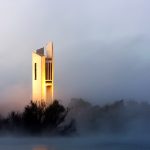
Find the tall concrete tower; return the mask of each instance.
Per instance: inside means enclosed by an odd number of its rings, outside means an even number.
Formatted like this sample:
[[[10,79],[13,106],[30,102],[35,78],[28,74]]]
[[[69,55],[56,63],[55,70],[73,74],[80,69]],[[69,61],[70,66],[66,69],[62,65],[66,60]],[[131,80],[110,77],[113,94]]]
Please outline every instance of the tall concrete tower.
[[[53,102],[54,84],[54,65],[53,48],[53,44],[54,43],[50,42],[46,45],[45,49],[44,47],[36,50],[37,51],[32,52],[32,100],[35,102],[40,103],[45,102],[46,104],[50,104]]]

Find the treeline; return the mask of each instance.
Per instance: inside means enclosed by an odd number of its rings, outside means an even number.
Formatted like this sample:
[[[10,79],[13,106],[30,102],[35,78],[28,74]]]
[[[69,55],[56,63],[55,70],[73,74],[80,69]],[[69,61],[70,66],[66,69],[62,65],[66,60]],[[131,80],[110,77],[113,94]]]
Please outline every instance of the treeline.
[[[40,105],[31,101],[30,104],[25,107],[23,112],[16,112],[14,111],[10,113],[9,114],[6,118],[0,117],[0,134],[2,135],[6,134],[21,135],[26,135],[24,134],[31,135],[69,135],[75,132],[76,128],[75,127],[74,121],[72,118],[67,124],[63,124],[64,121],[68,113],[68,109],[61,105],[59,103],[56,99],[51,105],[47,106],[44,103]]]
[[[150,134],[150,104],[146,102],[138,102],[130,100],[129,101],[125,100],[121,100],[110,103],[106,105],[101,106],[97,105],[92,105],[91,103],[87,102],[82,99],[72,99],[69,105],[70,111],[68,115],[69,116],[77,121],[76,122],[77,132],[80,134],[110,134],[136,134],[143,135]]]
[[[17,112],[13,111],[6,117],[0,117],[0,135],[12,134],[15,135],[48,135],[46,136],[53,135],[71,135],[90,134],[88,133],[97,134],[118,134],[122,133],[124,134],[128,133],[137,134],[150,134],[150,104],[145,102],[127,101],[122,100],[113,102],[113,103],[102,106],[96,105],[92,105],[91,103],[87,102],[82,99],[72,99],[67,108],[62,105],[56,100],[51,105],[47,106],[43,104],[39,105],[32,102],[24,108],[23,112]]]

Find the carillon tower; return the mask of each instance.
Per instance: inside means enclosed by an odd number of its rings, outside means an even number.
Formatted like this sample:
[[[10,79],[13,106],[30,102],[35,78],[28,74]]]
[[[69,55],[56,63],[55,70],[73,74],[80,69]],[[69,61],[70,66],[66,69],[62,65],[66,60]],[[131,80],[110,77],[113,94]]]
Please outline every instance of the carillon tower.
[[[53,48],[53,44],[54,43],[50,42],[46,45],[45,49],[44,47],[36,50],[37,51],[32,52],[32,100],[35,102],[40,103],[45,102],[46,104],[50,104],[53,102],[54,94],[53,96],[54,90],[54,63]]]

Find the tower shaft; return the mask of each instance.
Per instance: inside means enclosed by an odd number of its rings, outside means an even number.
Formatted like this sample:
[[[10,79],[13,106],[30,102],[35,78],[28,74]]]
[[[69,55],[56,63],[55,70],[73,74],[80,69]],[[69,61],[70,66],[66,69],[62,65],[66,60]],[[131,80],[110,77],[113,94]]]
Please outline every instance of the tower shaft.
[[[53,102],[54,94],[54,66],[53,49],[53,45],[52,43],[48,43],[46,47],[46,51],[45,52],[45,48],[42,48],[37,50],[33,52],[32,53],[32,99],[34,102],[41,103],[51,104]]]

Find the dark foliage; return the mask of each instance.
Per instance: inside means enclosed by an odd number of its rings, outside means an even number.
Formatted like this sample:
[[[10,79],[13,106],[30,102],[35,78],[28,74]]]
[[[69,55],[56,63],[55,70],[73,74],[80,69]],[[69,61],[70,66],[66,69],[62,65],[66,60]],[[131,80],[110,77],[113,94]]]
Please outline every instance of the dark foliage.
[[[0,117],[0,135],[7,134],[12,134],[43,135],[70,135],[86,133],[99,133],[97,134],[111,133],[115,134],[120,133],[145,133],[150,134],[150,104],[146,103],[140,103],[133,101],[126,101],[122,100],[114,102],[114,103],[103,106],[94,106],[87,102],[82,99],[75,99],[71,101],[67,109],[56,100],[51,105],[47,106],[44,104],[39,105],[31,101],[30,104],[25,107],[23,113],[15,112],[11,112],[6,118]]]
[[[65,130],[65,133],[63,129],[69,126],[75,126],[75,124],[71,123],[70,123],[63,125],[63,121],[64,122],[68,112],[68,110],[63,107],[65,106],[60,105],[58,101],[56,99],[51,105],[47,106],[44,104],[39,105],[31,101],[29,105],[27,105],[22,113],[16,112],[12,112],[7,116],[9,117],[5,118],[0,117],[0,129],[2,132],[0,133],[7,133],[20,134],[24,133],[34,135],[38,135],[43,134],[50,135],[54,134],[56,135],[61,134],[61,136],[63,132],[63,135],[67,134],[71,134],[76,131],[74,129],[73,131],[71,127]]]

